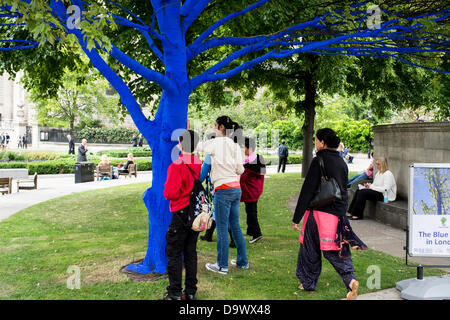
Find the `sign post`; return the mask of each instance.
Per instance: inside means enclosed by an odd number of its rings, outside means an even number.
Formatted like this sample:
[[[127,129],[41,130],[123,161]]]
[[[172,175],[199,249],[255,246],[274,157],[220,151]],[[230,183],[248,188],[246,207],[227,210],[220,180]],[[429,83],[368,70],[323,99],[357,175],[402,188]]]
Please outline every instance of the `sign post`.
[[[450,258],[450,164],[438,163],[415,163],[409,167],[408,220],[406,242],[406,266],[417,268],[417,278],[401,281],[396,284],[397,289],[401,291],[402,298],[414,300],[423,299],[450,299],[450,277],[423,277],[423,267],[450,267],[449,265],[408,265],[408,255],[412,257],[423,257]]]

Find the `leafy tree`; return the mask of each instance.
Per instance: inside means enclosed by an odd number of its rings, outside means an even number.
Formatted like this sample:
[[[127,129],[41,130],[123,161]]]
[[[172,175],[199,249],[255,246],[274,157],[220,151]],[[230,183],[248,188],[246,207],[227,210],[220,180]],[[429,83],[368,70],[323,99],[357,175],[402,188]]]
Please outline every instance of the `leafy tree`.
[[[439,35],[427,40],[418,40],[445,19],[445,12],[436,12],[434,7],[428,7],[424,15],[415,16],[416,11],[406,10],[402,3],[389,7],[387,14],[390,19],[377,28],[366,27],[366,2],[349,6],[350,2],[338,2],[345,7],[338,9],[336,1],[316,3],[312,7],[305,2],[260,0],[255,2],[231,0],[223,1],[199,0],[155,0],[147,1],[125,0],[121,3],[125,8],[112,1],[85,2],[80,0],[63,1],[59,0],[0,0],[1,28],[7,27],[8,32],[2,34],[1,51],[28,49],[50,46],[64,54],[75,46],[80,48],[92,64],[108,81],[119,94],[123,105],[131,116],[137,127],[147,140],[153,152],[153,175],[152,186],[143,196],[149,212],[149,238],[147,255],[141,264],[127,266],[128,270],[144,273],[154,272],[164,273],[166,269],[165,236],[171,216],[168,203],[162,196],[168,166],[172,161],[171,156],[176,144],[177,129],[186,127],[189,97],[196,89],[208,83],[210,92],[221,92],[220,81],[242,74],[242,78],[248,77],[248,82],[260,82],[248,70],[275,65],[274,59],[283,59],[294,56],[289,62],[303,62],[302,75],[305,99],[296,101],[299,110],[305,110],[304,145],[311,150],[313,125],[310,120],[316,104],[316,69],[323,73],[332,71],[318,68],[316,54],[367,55],[383,58],[390,56],[399,57],[411,53],[436,55],[445,51],[445,38]],[[143,105],[155,99],[154,92],[160,92],[158,107],[153,119],[149,120],[142,112]],[[14,69],[14,56],[6,56],[0,60],[4,69]],[[315,13],[307,18],[298,14],[292,19],[291,13],[304,11]],[[246,94],[251,95],[258,86],[248,86]],[[26,63],[18,64],[27,71]],[[282,64],[282,71],[286,73],[286,66]],[[241,82],[237,81],[234,86],[240,87]],[[280,21],[289,23],[281,26]]]
[[[61,80],[62,82],[56,97],[49,98],[40,94],[39,90],[35,90],[31,92],[31,99],[35,104],[37,111],[39,125],[68,127],[72,133],[76,122],[82,122],[91,121],[94,115],[105,115],[114,122],[117,122],[117,110],[118,98],[117,94],[109,96],[107,93],[109,85],[104,79],[100,78],[94,73],[81,74],[77,72],[66,69],[64,74]]]

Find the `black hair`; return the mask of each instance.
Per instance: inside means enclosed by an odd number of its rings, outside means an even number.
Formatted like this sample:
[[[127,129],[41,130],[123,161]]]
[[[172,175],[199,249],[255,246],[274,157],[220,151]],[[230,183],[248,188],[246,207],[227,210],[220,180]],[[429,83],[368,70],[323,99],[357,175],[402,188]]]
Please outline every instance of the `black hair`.
[[[216,122],[219,128],[222,124],[226,130],[226,134],[229,134],[231,130],[232,132],[230,136],[230,137],[234,142],[239,144],[242,145],[244,137],[243,136],[243,127],[236,122],[233,121],[230,117],[226,116],[221,116],[216,119]]]
[[[250,150],[255,151],[256,147],[256,142],[253,138],[247,137],[245,137],[244,142],[244,144],[247,149],[252,149]]]
[[[182,150],[185,152],[193,153],[199,141],[199,136],[195,131],[191,130],[185,130],[178,138],[181,145]]]
[[[230,117],[226,116],[221,116],[216,119],[216,124],[217,122],[218,126],[223,125],[226,130],[235,130],[242,129],[242,125],[241,127],[237,122],[234,122]]]
[[[329,128],[323,128],[316,131],[316,136],[319,141],[323,141],[326,145],[328,147],[333,149],[338,148],[339,145],[341,141],[339,137],[336,134],[336,132]]]

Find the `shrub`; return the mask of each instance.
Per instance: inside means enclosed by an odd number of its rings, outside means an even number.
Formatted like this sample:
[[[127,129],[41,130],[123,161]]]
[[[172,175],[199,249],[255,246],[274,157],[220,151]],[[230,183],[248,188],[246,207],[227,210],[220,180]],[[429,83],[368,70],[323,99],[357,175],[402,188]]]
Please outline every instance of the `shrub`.
[[[105,154],[112,158],[126,158],[129,153],[132,153],[134,157],[151,157],[152,155],[151,149],[147,147],[133,147],[135,148],[119,149],[105,150],[97,153],[100,155]]]
[[[302,162],[302,155],[300,154],[290,154],[287,160],[287,164],[301,164]],[[272,156],[266,155],[268,156],[263,156],[266,162],[266,165],[277,165],[279,160],[278,156],[270,155]]]
[[[44,174],[61,174],[74,173],[76,160],[50,160],[46,161],[22,162],[15,161],[0,163],[0,169],[13,168],[27,168],[30,175],[36,173],[41,175]],[[138,167],[138,171],[148,171],[152,169],[152,158],[147,158],[145,159],[134,159]],[[125,159],[112,159],[111,162],[115,167],[120,162],[124,163],[128,160]],[[93,159],[87,158],[96,166],[101,160],[97,158]]]
[[[74,136],[80,140],[84,138],[88,140],[89,143],[116,143],[131,144],[133,135],[139,136],[139,131],[135,129],[121,128],[123,127],[111,128],[102,127],[98,128],[90,128],[76,129],[74,132]],[[147,144],[146,140],[144,138],[144,143]]]

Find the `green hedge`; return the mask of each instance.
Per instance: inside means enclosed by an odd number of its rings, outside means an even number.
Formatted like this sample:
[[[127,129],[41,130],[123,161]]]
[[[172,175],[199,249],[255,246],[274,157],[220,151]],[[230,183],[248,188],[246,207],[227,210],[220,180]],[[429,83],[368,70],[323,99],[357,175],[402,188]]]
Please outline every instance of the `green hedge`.
[[[76,160],[50,160],[48,161],[20,162],[14,161],[6,163],[0,163],[0,169],[11,168],[27,168],[30,175],[35,173],[39,174],[59,174],[74,173]],[[146,159],[134,159],[138,167],[138,171],[148,171],[152,170],[152,161],[151,157]],[[126,163],[126,159],[112,159],[111,162],[115,167],[119,162]],[[100,159],[92,159],[91,162],[94,162],[95,166],[100,162]]]
[[[129,153],[132,153],[134,157],[151,157],[152,155],[151,149],[147,147],[131,147],[133,148],[121,149],[116,149],[106,150],[98,152],[99,155],[105,154],[112,158],[126,158]]]
[[[135,129],[131,129],[119,127],[117,128],[111,128],[102,127],[98,128],[88,128],[78,129],[74,131],[74,136],[80,140],[84,138],[87,139],[88,143],[113,143],[132,144],[132,139],[133,135],[139,136],[139,131]],[[144,144],[147,144],[146,140],[144,138]]]
[[[288,156],[287,164],[301,164],[302,162],[302,155],[300,154],[292,154]],[[270,156],[266,155],[268,156],[263,156],[266,162],[266,165],[277,165],[278,163],[279,157],[277,156],[272,155]]]

